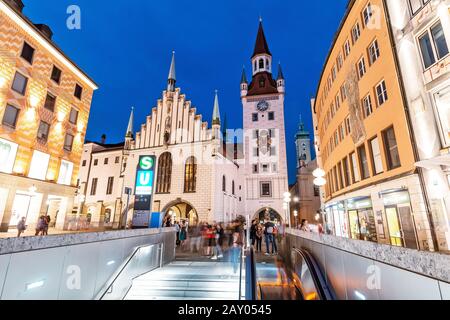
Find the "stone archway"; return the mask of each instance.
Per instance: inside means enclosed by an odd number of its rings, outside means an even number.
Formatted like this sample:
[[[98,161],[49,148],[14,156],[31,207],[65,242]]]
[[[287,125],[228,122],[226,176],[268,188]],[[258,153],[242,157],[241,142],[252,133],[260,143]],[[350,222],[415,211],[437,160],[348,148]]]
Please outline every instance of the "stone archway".
[[[197,226],[199,222],[198,214],[196,209],[188,202],[180,199],[172,202],[167,205],[162,211],[164,217],[163,224],[169,219],[174,223],[176,221],[178,222],[183,221],[187,221],[189,226]]]
[[[275,223],[280,223],[282,224],[284,220],[282,216],[275,210],[273,208],[267,207],[268,208],[263,208],[257,212],[256,213],[253,218],[253,220],[264,221],[268,219],[269,220]]]

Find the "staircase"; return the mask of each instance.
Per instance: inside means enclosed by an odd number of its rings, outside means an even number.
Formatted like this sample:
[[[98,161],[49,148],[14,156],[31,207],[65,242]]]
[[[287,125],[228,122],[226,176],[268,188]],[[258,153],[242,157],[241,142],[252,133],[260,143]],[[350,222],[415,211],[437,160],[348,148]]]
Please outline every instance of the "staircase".
[[[133,280],[133,285],[125,297],[124,300],[239,300],[239,269],[234,273],[232,264],[227,262],[176,261],[162,268],[146,274]],[[244,289],[244,278],[241,285]],[[245,294],[243,289],[241,294]]]

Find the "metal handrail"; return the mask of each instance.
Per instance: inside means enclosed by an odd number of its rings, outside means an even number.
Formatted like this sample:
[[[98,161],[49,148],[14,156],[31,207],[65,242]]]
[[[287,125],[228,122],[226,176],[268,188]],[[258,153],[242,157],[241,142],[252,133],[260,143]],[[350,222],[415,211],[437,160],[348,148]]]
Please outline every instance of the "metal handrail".
[[[147,247],[149,247],[145,245],[136,248],[134,251],[117,270],[99,291],[96,296],[96,300],[103,300],[103,299],[112,287],[119,277],[128,266],[133,259],[140,250]],[[152,244],[158,246],[158,247],[161,251],[162,247],[162,243],[158,243],[160,244]],[[161,262],[159,267],[161,268]],[[148,271],[149,272],[153,270]],[[143,273],[144,274],[148,272]]]
[[[253,301],[257,300],[258,298],[257,294],[258,288],[257,278],[256,273],[256,260],[255,256],[254,249],[255,248],[251,247],[250,248],[247,253],[248,253],[246,257],[246,300]]]
[[[311,275],[318,293],[319,293],[320,300],[336,300],[336,297],[334,293],[327,283],[327,282],[322,272],[320,267],[313,256],[309,252],[304,249],[294,248],[291,250],[296,254],[300,255],[307,265],[311,273]]]

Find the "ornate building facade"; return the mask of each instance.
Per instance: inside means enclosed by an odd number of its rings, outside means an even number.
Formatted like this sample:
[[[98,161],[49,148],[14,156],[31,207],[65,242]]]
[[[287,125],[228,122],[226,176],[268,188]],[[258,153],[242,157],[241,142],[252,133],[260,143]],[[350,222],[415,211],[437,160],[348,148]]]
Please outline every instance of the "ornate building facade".
[[[93,93],[97,89],[97,85],[74,63],[65,55],[52,40],[52,31],[48,26],[31,22],[22,12],[24,6],[21,0],[1,0],[0,5],[0,219],[1,224],[0,232],[7,232],[10,227],[15,227],[20,219],[25,217],[30,230],[37,223],[39,216],[47,214],[51,217],[51,227],[65,228],[67,222],[67,216],[72,214],[78,172]]]

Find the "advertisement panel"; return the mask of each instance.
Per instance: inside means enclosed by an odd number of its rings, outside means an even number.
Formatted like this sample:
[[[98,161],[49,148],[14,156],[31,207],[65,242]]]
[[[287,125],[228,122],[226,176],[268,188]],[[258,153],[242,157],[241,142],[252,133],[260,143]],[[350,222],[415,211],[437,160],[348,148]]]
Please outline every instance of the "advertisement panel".
[[[156,158],[155,156],[140,156],[136,174],[135,193],[133,224],[133,228],[147,228],[151,227],[151,217],[152,199],[154,187],[154,182]]]

